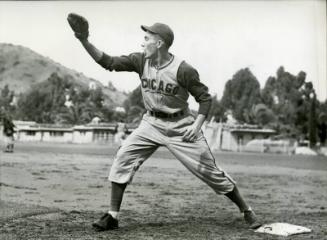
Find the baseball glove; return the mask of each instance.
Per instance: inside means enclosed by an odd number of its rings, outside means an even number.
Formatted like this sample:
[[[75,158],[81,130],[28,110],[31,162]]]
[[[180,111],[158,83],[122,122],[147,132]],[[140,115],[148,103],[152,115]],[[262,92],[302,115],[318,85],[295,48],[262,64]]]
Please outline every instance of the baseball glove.
[[[74,13],[70,13],[67,18],[68,22],[70,26],[74,32],[75,33],[75,37],[81,40],[84,40],[88,38],[89,34],[89,25],[87,19],[84,18],[84,17]]]

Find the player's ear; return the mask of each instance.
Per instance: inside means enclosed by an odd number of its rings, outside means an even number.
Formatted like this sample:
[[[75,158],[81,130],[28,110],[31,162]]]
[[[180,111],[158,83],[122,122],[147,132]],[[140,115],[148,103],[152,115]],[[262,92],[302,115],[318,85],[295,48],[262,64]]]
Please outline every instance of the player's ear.
[[[159,39],[158,38],[157,45],[158,50],[159,49],[163,47],[165,43],[164,42],[163,40]]]

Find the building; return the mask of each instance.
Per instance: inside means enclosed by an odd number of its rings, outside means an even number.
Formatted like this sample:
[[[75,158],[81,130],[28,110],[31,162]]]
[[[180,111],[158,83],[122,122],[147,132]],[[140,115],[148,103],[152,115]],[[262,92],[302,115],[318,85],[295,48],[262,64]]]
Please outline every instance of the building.
[[[203,129],[205,135],[209,145],[212,150],[242,151],[248,150],[245,148],[249,142],[256,139],[261,139],[261,140],[270,138],[271,136],[275,135],[275,130],[269,129],[261,128],[255,125],[242,124],[230,123],[222,123],[210,122],[205,125]],[[258,149],[258,151],[264,151],[264,149]]]
[[[38,124],[34,122],[14,121],[15,126],[16,124],[15,133],[15,140],[23,142],[43,142],[78,143],[114,143],[114,136],[116,133],[116,123],[99,123],[95,124],[93,123],[85,125],[77,126],[46,124]],[[131,133],[135,128],[135,126],[127,126],[127,134]],[[2,130],[0,136],[0,138],[2,134]],[[2,125],[0,128],[2,129]]]
[[[77,126],[48,124],[38,124],[34,122],[14,121],[16,126],[15,133],[15,140],[22,142],[45,142],[68,143],[86,144],[89,143],[105,143],[114,144],[117,127],[117,123],[98,123],[93,121],[89,124]],[[267,142],[271,136],[275,135],[275,131],[271,129],[262,129],[255,125],[244,125],[233,123],[221,123],[211,122],[203,125],[203,131],[212,150],[239,151],[250,151],[265,152],[267,148]],[[128,125],[127,128],[128,129],[127,134],[131,133],[137,126]],[[253,142],[253,140],[265,140],[249,147],[249,143]]]

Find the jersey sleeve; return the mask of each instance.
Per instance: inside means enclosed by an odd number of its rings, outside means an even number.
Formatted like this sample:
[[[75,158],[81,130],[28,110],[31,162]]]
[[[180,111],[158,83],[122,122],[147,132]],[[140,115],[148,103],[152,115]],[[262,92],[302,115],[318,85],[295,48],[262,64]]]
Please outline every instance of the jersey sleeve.
[[[143,53],[136,52],[138,53],[132,53],[128,55],[116,56],[110,56],[105,53],[104,52],[102,57],[97,63],[103,67],[104,68],[110,71],[114,71],[121,72],[119,71],[135,72],[141,75],[143,71],[144,64],[145,60],[144,55]]]
[[[195,99],[199,104],[199,106],[198,113],[207,116],[209,112],[211,106],[212,98],[208,91],[208,87],[201,82],[200,79],[198,72],[190,65],[185,62],[182,62],[178,70],[177,75],[177,80],[180,85],[188,90],[188,91]]]

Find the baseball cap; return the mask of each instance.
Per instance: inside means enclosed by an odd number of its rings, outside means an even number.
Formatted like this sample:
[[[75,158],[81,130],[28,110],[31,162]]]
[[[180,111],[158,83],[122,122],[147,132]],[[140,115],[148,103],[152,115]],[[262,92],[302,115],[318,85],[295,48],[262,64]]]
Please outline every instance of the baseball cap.
[[[162,38],[169,47],[172,45],[174,38],[174,34],[170,27],[168,25],[161,23],[156,23],[151,26],[149,26],[141,25],[141,29],[144,31],[147,31],[152,33],[157,34]]]

